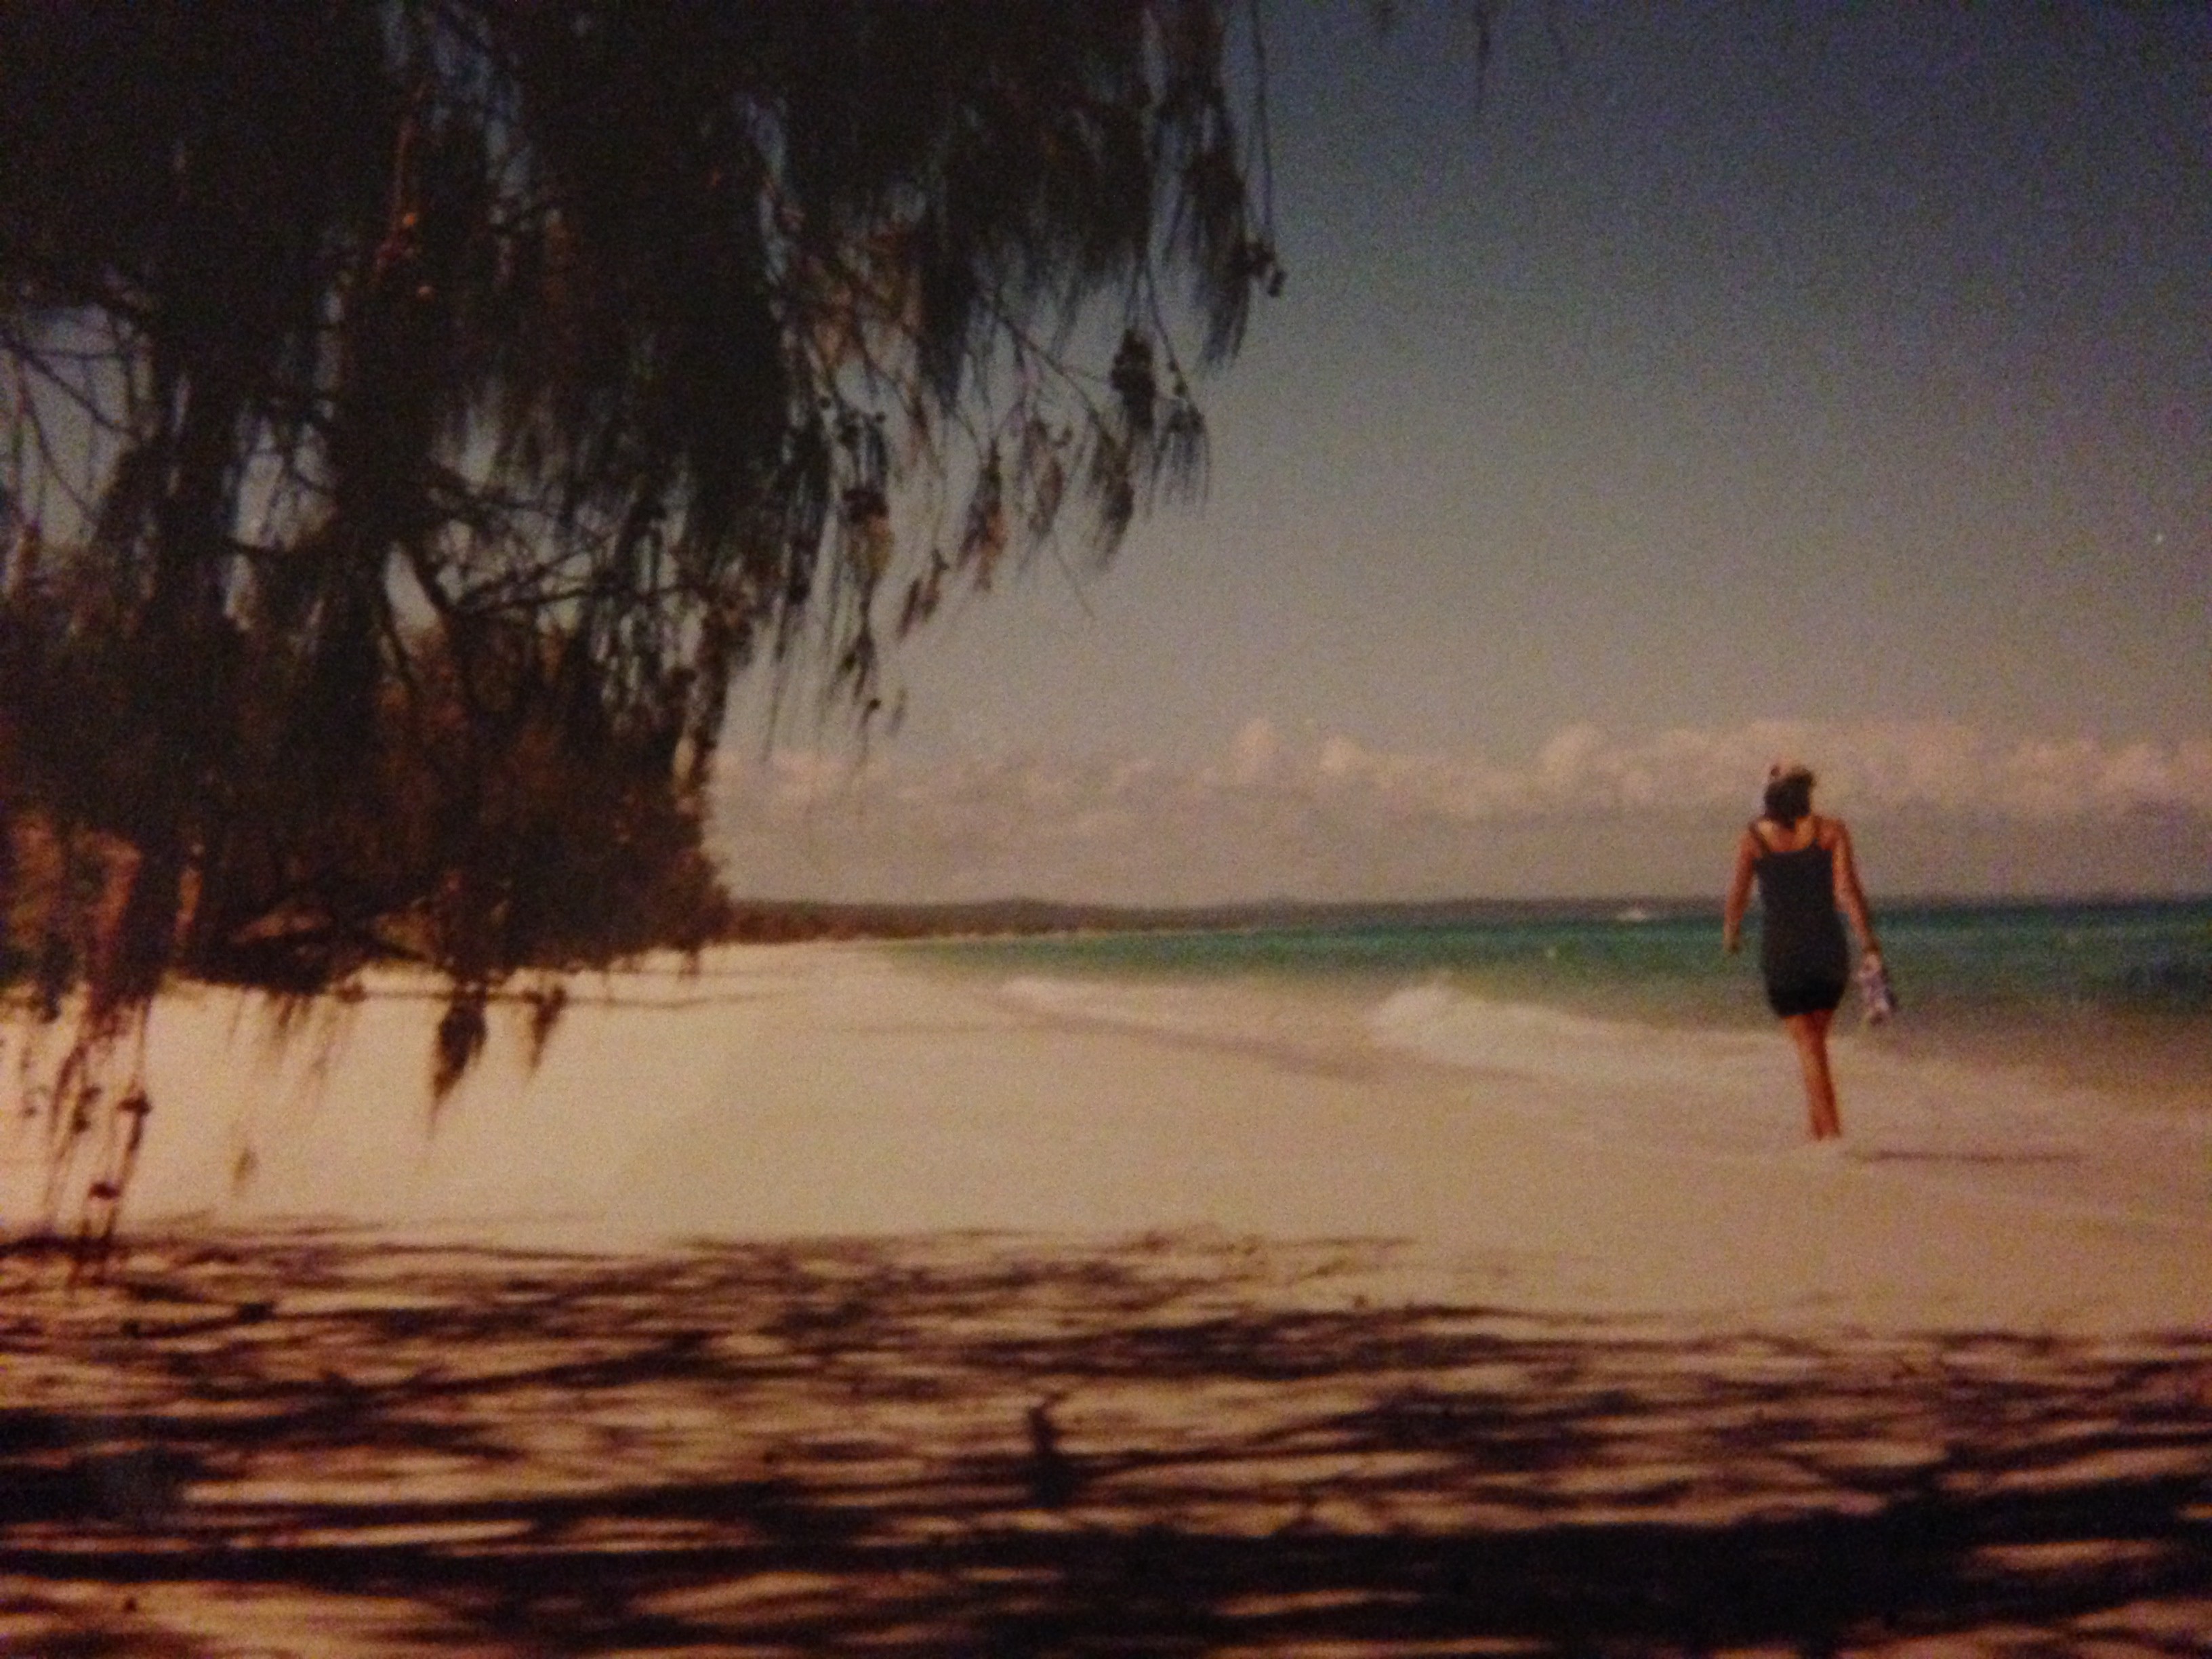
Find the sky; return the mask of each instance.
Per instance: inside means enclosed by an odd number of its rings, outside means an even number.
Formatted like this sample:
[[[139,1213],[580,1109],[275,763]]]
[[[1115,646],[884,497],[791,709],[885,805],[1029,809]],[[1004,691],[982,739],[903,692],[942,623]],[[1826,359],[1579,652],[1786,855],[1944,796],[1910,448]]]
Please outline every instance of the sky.
[[[761,699],[740,700],[720,769],[712,837],[737,893],[898,902],[1017,896],[1152,905],[1241,900],[1717,894],[1771,761],[1804,758],[1822,777],[1816,804],[1850,820],[1871,889],[1893,896],[2212,891],[2212,7],[1510,4],[1486,69],[1462,6],[1409,0],[1387,32],[1348,1],[1266,7],[1275,219],[1288,280],[1227,372],[1203,385],[1213,458],[1204,501],[1143,521],[1103,574],[1049,560],[953,608],[891,662],[905,721],[861,747],[841,722],[768,721]]]

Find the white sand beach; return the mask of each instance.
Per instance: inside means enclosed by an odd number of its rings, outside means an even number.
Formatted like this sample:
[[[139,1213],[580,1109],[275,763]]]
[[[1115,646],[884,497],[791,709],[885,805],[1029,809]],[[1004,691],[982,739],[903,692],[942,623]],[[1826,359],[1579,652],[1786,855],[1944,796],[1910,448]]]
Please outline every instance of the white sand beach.
[[[331,1659],[591,1653],[1836,1653],[1879,1659],[2028,1650],[2154,1656],[2186,1651],[2212,1619],[2206,1413],[2212,1409],[2212,1237],[2183,1216],[2045,1201],[1942,1177],[1911,1158],[1845,1159],[1603,1134],[1605,1091],[1554,1099],[1527,1077],[1438,1065],[1394,1049],[1341,1006],[1274,1001],[1194,1023],[1145,986],[1005,985],[900,948],[806,945],[716,951],[700,967],[581,980],[534,1071],[526,1004],[499,1004],[483,1060],[433,1117],[427,1088],[436,997],[399,979],[295,1023],[281,1042],[252,999],[180,988],[159,1005],[146,1061],[153,1129],[116,1254],[89,1275],[50,1251],[0,1250],[0,1649]],[[36,1212],[39,1124],[13,1118],[3,1173],[10,1222]],[[1773,1040],[1774,1112],[1795,1122],[1794,1079]],[[1756,1103],[1768,1052],[1741,1048]]]
[[[1044,997],[1015,1000],[890,947],[812,945],[722,949],[687,974],[679,964],[578,980],[538,1066],[527,1064],[526,1006],[496,1005],[485,1056],[434,1115],[427,1086],[434,992],[389,977],[278,1032],[256,1000],[231,992],[179,988],[155,1013],[147,1079],[156,1106],[126,1228],[329,1220],[494,1240],[535,1236],[611,1249],[682,1242],[1002,1231],[1094,1239],[1199,1229],[1234,1238],[1396,1240],[1396,1291],[1552,1313],[1629,1314],[1738,1326],[2075,1334],[2212,1328],[2212,1215],[2197,1223],[2033,1200],[1936,1181],[1907,1161],[1831,1159],[1804,1150],[1741,1154],[1608,1138],[1548,1116],[1536,1084],[1434,1066],[1376,1045],[1356,1022],[1322,1014],[1296,1030],[1224,1038],[1162,1023],[1090,1018]],[[9,1147],[8,1217],[23,1216],[40,1159],[21,1124]],[[1780,1038],[1772,1041],[1777,1121],[1795,1125],[1794,1079]]]

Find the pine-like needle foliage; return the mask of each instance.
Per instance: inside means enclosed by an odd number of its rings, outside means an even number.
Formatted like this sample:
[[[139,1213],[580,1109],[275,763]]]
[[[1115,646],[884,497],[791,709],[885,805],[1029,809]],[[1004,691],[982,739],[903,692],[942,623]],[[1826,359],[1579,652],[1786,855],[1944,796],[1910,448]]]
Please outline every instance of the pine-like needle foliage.
[[[305,992],[394,953],[433,963],[457,986],[446,1060],[473,1053],[485,991],[522,967],[580,965],[711,935],[720,897],[699,842],[701,793],[733,678],[750,669],[811,664],[864,720],[878,710],[883,650],[965,583],[1062,535],[1102,555],[1157,495],[1202,479],[1206,434],[1187,375],[1236,353],[1253,295],[1278,280],[1224,32],[1245,18],[1215,0],[11,0],[0,5],[0,523],[10,553],[0,592],[0,782],[13,849],[14,964],[58,1001],[82,984],[94,1029],[113,1030],[173,971]]]

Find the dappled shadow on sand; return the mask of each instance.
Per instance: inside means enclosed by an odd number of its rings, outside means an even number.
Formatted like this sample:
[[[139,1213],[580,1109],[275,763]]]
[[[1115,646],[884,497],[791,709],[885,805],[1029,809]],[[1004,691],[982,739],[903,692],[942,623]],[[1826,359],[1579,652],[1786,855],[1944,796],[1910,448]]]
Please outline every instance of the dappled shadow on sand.
[[[1190,1235],[1098,1244],[991,1237],[728,1246],[620,1259],[288,1234],[141,1242],[96,1281],[23,1249],[0,1261],[0,1651],[102,1654],[1263,1654],[1464,1652],[1898,1652],[1971,1632],[1975,1650],[2195,1653],[2212,1614],[2212,1338],[2068,1342],[1990,1334],[1917,1337],[1714,1334],[1376,1299],[1384,1246],[1254,1244]]]

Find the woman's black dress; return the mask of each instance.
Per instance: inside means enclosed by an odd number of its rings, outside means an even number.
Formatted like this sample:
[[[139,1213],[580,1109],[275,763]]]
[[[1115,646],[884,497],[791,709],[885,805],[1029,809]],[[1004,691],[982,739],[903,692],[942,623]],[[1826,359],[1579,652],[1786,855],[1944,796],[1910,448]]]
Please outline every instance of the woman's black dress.
[[[1833,1010],[1840,1004],[1849,977],[1848,948],[1836,902],[1832,853],[1816,841],[1796,851],[1780,852],[1767,848],[1763,841],[1755,868],[1762,908],[1761,966],[1769,1004],[1778,1017]]]

